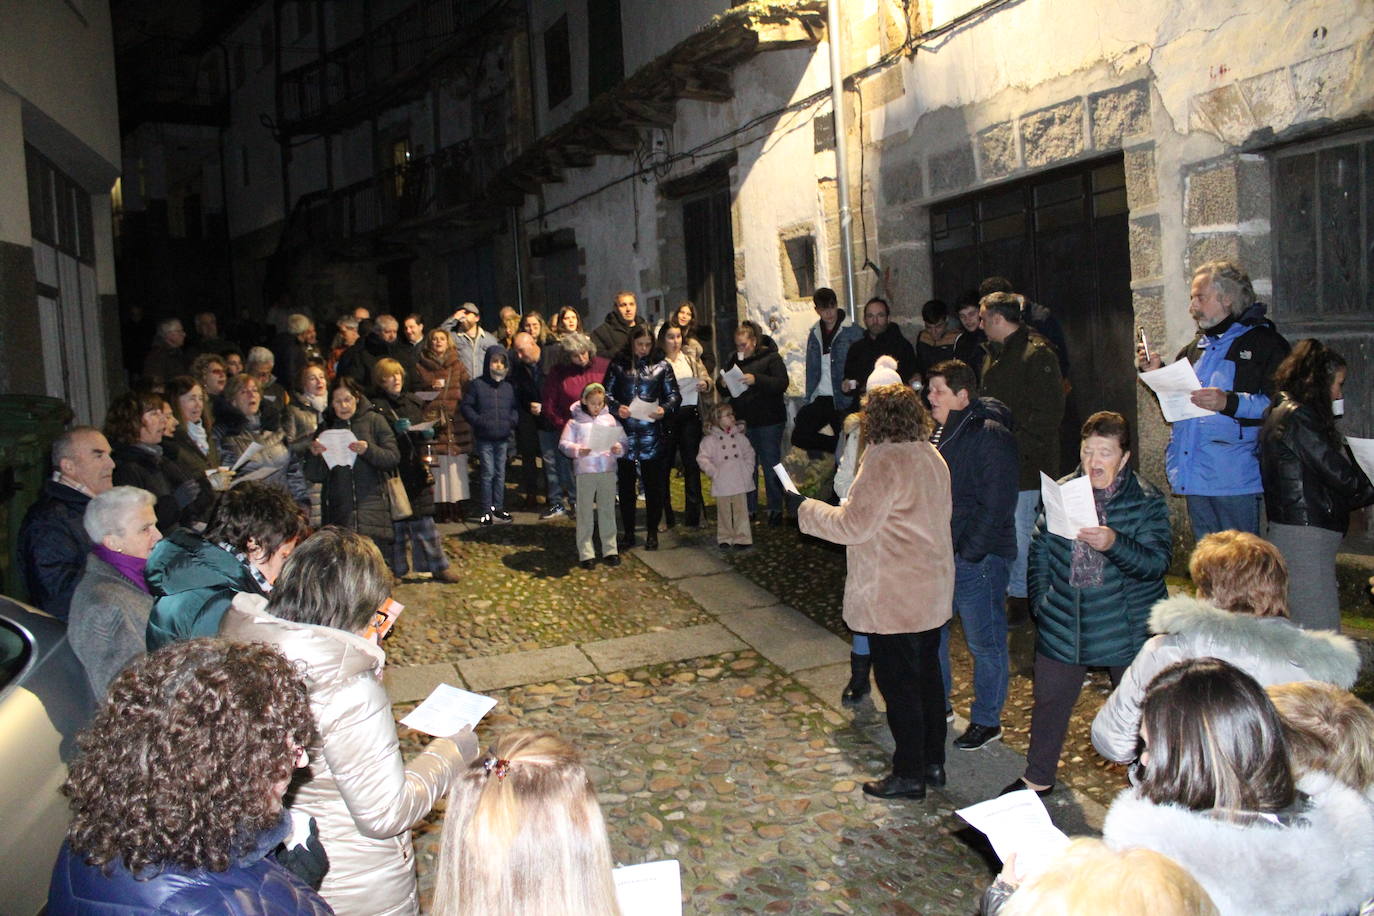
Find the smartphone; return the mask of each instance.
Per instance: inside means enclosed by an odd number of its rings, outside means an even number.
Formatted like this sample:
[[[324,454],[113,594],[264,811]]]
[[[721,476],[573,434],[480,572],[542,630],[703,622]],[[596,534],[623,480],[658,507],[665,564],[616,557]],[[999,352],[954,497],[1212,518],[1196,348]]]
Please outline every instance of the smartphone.
[[[1139,339],[1144,349],[1146,360],[1148,363],[1153,359],[1146,334],[1145,330],[1142,326],[1138,328]]]

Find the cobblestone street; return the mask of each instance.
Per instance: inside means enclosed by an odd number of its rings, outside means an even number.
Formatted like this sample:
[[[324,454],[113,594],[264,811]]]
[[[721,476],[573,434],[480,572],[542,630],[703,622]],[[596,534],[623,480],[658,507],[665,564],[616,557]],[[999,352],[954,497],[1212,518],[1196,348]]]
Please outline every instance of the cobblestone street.
[[[478,731],[483,738],[516,726],[550,729],[573,741],[584,753],[606,814],[616,861],[625,864],[675,857],[681,864],[686,913],[972,913],[994,867],[953,810],[989,795],[1019,773],[1029,706],[1028,679],[1017,677],[1007,715],[1007,744],[949,755],[950,786],[919,802],[882,802],[865,797],[858,784],[887,770],[890,742],[880,705],[845,711],[837,700],[848,675],[848,640],[838,616],[844,554],[800,537],[794,528],[756,528],[756,550],[722,560],[715,551],[713,524],[697,532],[666,533],[656,554],[632,550],[621,568],[578,569],[570,521],[537,523],[532,513],[516,513],[516,525],[490,528],[444,525],[446,548],[463,563],[464,581],[448,586],[411,576],[395,592],[407,608],[388,647],[388,687],[399,719],[441,681],[495,696],[499,703]],[[1093,798],[1109,799],[1121,782],[1120,772],[1099,766],[1079,721],[1065,754],[1064,778],[1088,791],[1055,793],[1054,818],[1072,832],[1101,820]],[[442,814],[436,813],[415,831],[422,891],[429,898]],[[968,658],[954,638],[955,709],[967,712]],[[410,754],[425,737],[402,728],[402,743]],[[1089,719],[1103,695],[1090,688],[1082,704]]]

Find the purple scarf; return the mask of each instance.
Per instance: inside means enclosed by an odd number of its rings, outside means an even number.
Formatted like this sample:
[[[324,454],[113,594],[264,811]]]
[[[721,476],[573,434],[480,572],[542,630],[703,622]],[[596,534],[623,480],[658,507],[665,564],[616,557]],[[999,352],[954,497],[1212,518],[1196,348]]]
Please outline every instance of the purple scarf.
[[[94,544],[93,549],[94,555],[112,566],[122,575],[145,593],[151,594],[145,579],[146,558],[139,558],[120,553],[110,549],[101,544]]]
[[[1072,543],[1070,581],[1070,587],[1081,588],[1099,587],[1104,584],[1106,559],[1105,554],[1098,551],[1082,541],[1074,539]],[[1109,526],[1106,511],[1106,505],[1118,492],[1130,472],[1128,465],[1122,467],[1110,485],[1104,489],[1092,489],[1100,526]]]

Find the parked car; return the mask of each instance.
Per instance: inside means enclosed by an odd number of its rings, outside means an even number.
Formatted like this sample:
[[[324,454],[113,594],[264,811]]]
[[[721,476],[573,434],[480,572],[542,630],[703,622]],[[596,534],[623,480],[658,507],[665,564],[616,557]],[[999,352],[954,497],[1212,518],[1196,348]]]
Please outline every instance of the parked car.
[[[17,914],[36,914],[45,906],[50,875],[69,821],[69,806],[59,790],[67,775],[66,763],[76,753],[75,735],[87,724],[96,706],[84,670],[68,644],[65,623],[4,596],[0,596],[0,825],[0,911]]]

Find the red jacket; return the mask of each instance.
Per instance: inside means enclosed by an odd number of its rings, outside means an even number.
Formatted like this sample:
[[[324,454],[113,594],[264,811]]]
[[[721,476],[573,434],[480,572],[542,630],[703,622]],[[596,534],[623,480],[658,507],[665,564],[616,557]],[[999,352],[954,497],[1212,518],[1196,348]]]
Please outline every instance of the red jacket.
[[[588,366],[580,367],[568,362],[550,369],[544,383],[541,401],[543,415],[560,433],[571,418],[571,407],[580,401],[584,387],[591,383],[602,383],[610,361],[603,357],[593,356]]]

